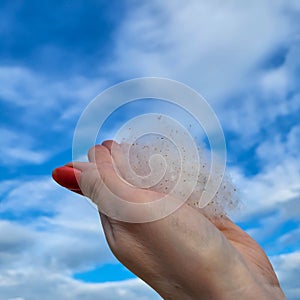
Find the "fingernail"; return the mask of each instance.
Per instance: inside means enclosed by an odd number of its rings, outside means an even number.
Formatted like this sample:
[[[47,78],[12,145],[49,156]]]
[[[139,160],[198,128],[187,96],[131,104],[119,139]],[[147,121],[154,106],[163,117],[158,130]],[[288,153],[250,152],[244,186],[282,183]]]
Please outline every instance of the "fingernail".
[[[78,182],[80,179],[81,171],[77,169],[67,166],[63,166],[53,170],[52,175],[53,179],[59,184],[64,187],[78,193],[81,193],[80,186],[79,188]]]

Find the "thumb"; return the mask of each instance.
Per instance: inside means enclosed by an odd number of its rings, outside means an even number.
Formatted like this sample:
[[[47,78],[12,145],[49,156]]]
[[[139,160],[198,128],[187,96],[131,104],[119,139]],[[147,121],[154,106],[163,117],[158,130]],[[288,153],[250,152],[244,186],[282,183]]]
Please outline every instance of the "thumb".
[[[108,148],[102,145],[97,145],[89,150],[90,163],[82,162],[74,162],[67,164],[81,171],[80,180],[79,185],[83,194],[91,199],[97,205],[100,212],[115,220],[133,223],[142,223],[156,220],[166,216],[166,212],[171,212],[183,204],[176,199],[169,199],[165,203],[162,198],[167,196],[159,193],[145,189],[138,188],[130,184],[121,177],[115,168],[111,154]]]
[[[79,181],[79,185],[84,195],[88,197],[96,203],[101,198],[106,198],[113,194],[127,201],[134,201],[132,200],[137,188],[130,184],[122,178],[117,169],[117,166],[113,163],[113,159],[109,150],[107,147],[100,145],[96,145],[90,149],[88,155],[90,162],[72,162],[67,164],[67,166],[77,169],[81,172]],[[107,196],[107,189],[111,192]],[[107,186],[106,190],[102,189]]]
[[[139,204],[139,202],[148,202],[149,197],[143,197],[138,193],[139,189],[131,185],[118,175],[115,169],[109,149],[101,145],[98,145],[90,149],[89,154],[90,162],[72,162],[66,165],[72,167],[81,171],[79,183],[80,188],[83,194],[92,200],[97,205],[100,212],[116,220],[130,220],[129,215],[134,215],[135,209],[129,204]]]

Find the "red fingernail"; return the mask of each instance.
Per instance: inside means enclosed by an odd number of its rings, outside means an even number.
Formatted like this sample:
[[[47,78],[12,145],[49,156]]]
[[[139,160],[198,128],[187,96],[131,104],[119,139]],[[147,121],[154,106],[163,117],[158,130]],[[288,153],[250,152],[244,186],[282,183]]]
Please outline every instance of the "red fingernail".
[[[72,191],[77,193],[82,194],[82,193],[78,184],[79,178],[80,180],[81,171],[77,169],[67,166],[63,166],[53,170],[52,175],[53,179],[59,184],[64,187]]]

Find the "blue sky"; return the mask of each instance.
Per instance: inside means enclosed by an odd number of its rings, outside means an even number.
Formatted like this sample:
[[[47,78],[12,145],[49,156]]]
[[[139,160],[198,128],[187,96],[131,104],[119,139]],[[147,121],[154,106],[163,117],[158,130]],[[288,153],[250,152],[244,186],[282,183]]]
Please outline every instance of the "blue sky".
[[[108,249],[96,211],[86,200],[59,187],[51,179],[51,169],[72,160],[72,138],[76,123],[86,105],[103,90],[120,81],[142,76],[159,76],[178,80],[192,87],[205,97],[215,111],[223,127],[227,143],[228,157],[228,170],[239,191],[241,207],[231,216],[261,244],[269,256],[289,299],[300,299],[300,289],[298,281],[300,270],[300,141],[300,86],[300,4],[298,0],[232,1],[150,1],[15,1],[0,1],[0,134],[1,138],[0,157],[0,299],[7,299],[130,299],[160,299],[153,291],[118,263]],[[123,119],[115,115],[102,136],[108,138]],[[160,106],[154,101],[151,108],[143,106],[136,111],[159,110]],[[122,111],[123,118],[132,114],[130,107]]]

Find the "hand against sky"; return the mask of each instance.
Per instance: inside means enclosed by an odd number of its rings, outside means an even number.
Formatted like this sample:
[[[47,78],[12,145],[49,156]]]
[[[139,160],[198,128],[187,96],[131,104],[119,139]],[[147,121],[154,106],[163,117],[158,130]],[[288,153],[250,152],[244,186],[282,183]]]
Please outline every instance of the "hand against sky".
[[[144,223],[128,223],[115,220],[99,212],[107,241],[114,255],[129,269],[153,288],[165,299],[261,299],[285,299],[274,271],[266,255],[260,246],[246,233],[226,217],[209,217],[203,212],[185,204],[169,216],[154,222]],[[135,202],[149,202],[158,198],[158,194],[153,191],[137,188],[127,183],[116,174],[112,161],[120,161],[120,158],[111,156],[112,141],[106,141],[101,145],[97,145],[89,151],[89,163],[79,162],[70,163],[74,170],[69,168],[79,181],[79,187],[74,183],[66,181],[64,177],[65,172],[63,168],[54,171],[53,176],[59,183],[75,192],[83,193],[96,203],[111,196],[102,188],[104,182],[114,194],[128,201]]]

